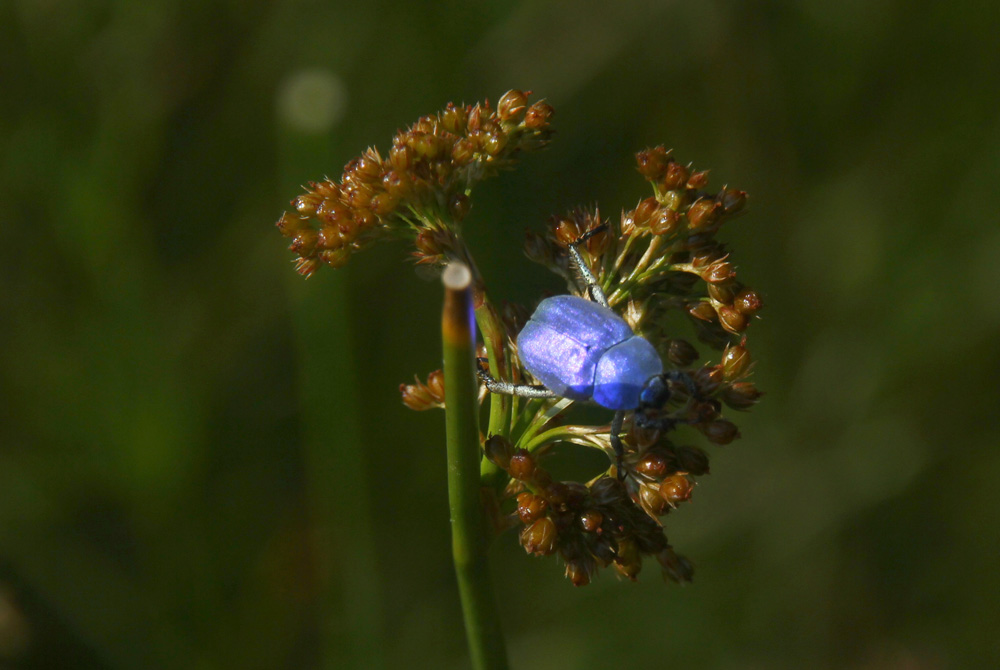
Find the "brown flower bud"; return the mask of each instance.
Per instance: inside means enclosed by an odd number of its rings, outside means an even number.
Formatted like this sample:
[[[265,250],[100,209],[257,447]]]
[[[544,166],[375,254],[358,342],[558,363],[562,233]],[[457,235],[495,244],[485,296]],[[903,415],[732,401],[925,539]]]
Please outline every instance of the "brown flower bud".
[[[737,410],[746,410],[753,406],[763,394],[751,382],[737,382],[725,388],[722,393],[722,400],[730,407]]]
[[[342,247],[334,250],[326,250],[319,252],[318,259],[323,263],[333,268],[343,267],[348,262],[350,255],[350,249]]]
[[[560,218],[555,220],[554,233],[556,240],[564,246],[568,246],[579,240],[583,233],[577,221],[571,218]]]
[[[462,138],[456,142],[452,149],[452,159],[455,164],[459,166],[464,166],[472,163],[475,159],[476,147],[474,141],[468,138]]]
[[[520,541],[526,552],[538,556],[549,555],[555,550],[558,534],[555,523],[549,517],[543,517],[535,521],[523,530],[520,537]]]
[[[675,507],[681,502],[689,500],[693,491],[693,484],[687,477],[682,474],[675,474],[664,479],[661,483],[659,489],[660,494],[670,506]]]
[[[414,255],[420,258],[419,263],[437,263],[442,257],[451,247],[451,240],[447,231],[435,229],[423,228],[417,235],[414,242],[416,250]]]
[[[680,470],[696,476],[701,476],[710,472],[708,455],[701,448],[694,446],[682,446],[675,448],[674,453],[678,466]]]
[[[709,179],[708,180],[709,170],[706,170],[693,173],[688,180],[686,185],[688,189],[697,190],[703,189],[708,185]]]
[[[641,175],[649,181],[659,181],[666,174],[668,161],[670,154],[663,146],[652,147],[641,151],[636,154],[637,168]]]
[[[508,470],[510,466],[510,462],[513,455],[513,448],[510,442],[505,438],[499,435],[493,435],[487,439],[484,445],[484,452],[487,459],[492,463],[501,469]]]
[[[723,352],[722,356],[723,376],[726,381],[732,381],[741,377],[746,373],[752,361],[749,352],[745,346],[745,338],[740,344],[727,346]]]
[[[666,500],[661,496],[657,487],[646,483],[640,485],[638,496],[640,504],[647,513],[651,516],[660,516],[667,509]]]
[[[374,213],[369,209],[357,209],[353,215],[354,222],[358,229],[362,230],[374,226],[378,221],[378,220]],[[341,227],[341,233],[345,232],[343,227]]]
[[[728,444],[740,436],[737,426],[728,420],[718,419],[707,424],[701,426],[701,430],[709,440],[715,444],[722,445]]]
[[[725,304],[730,304],[735,299],[735,295],[733,291],[734,282],[730,281],[723,281],[725,282],[711,283],[707,284],[707,292],[710,298],[718,302]]]
[[[724,305],[718,308],[719,321],[724,329],[735,334],[741,333],[748,325],[746,316],[736,308],[728,305]]]
[[[497,104],[497,111],[501,120],[506,121],[519,122],[524,118],[527,101],[527,96],[523,91],[517,90],[511,90],[502,95]]]
[[[516,479],[523,481],[531,480],[536,472],[536,464],[534,459],[529,452],[523,449],[518,449],[513,455],[510,460],[509,469],[509,474]]]
[[[763,305],[759,295],[751,289],[743,289],[737,295],[732,305],[743,314],[747,316],[751,316],[761,309]]]
[[[332,225],[324,225],[319,231],[317,241],[317,248],[329,250],[339,248],[343,243],[342,237],[337,227]]]
[[[676,231],[679,223],[679,214],[670,208],[661,208],[654,213],[650,218],[649,223],[650,231],[655,235],[671,235]]]
[[[324,198],[336,197],[339,193],[340,187],[334,182],[328,178],[326,178],[320,182],[309,182],[308,187]]]
[[[548,504],[546,500],[529,492],[522,492],[517,497],[517,510],[520,520],[526,525],[531,524],[542,517],[548,508]]]
[[[599,511],[591,509],[586,511],[579,516],[579,523],[581,528],[588,533],[599,533],[601,530],[601,525],[603,522],[603,516]]]
[[[636,578],[641,569],[641,565],[642,557],[636,542],[630,539],[624,538],[618,541],[617,554],[615,560],[615,566],[619,573],[632,580]]]
[[[671,339],[666,342],[667,359],[676,366],[682,368],[687,367],[697,360],[700,356],[697,350],[688,342],[682,339]]]
[[[287,237],[292,237],[300,230],[308,225],[308,219],[285,211],[276,223],[276,226],[282,234]]]
[[[319,194],[310,192],[298,196],[292,200],[292,204],[300,215],[307,217],[313,217],[316,213],[316,209],[324,198]]]
[[[347,201],[349,206],[355,210],[369,207],[373,196],[373,192],[370,188],[364,187],[356,187],[346,190]]]
[[[706,365],[693,372],[692,378],[701,396],[708,396],[714,394],[723,380],[723,374],[721,365],[710,366]]]
[[[433,153],[435,143],[433,137],[430,133],[412,129],[404,135],[404,140],[406,144],[411,150],[415,161],[426,159]]]
[[[596,565],[594,561],[591,557],[581,557],[567,562],[566,572],[566,576],[570,579],[574,586],[584,586],[589,584],[596,569]]]
[[[675,465],[670,454],[659,449],[650,449],[640,459],[636,465],[636,470],[645,475],[656,479],[660,479],[674,469]]]
[[[709,302],[703,301],[698,301],[688,305],[688,313],[692,316],[700,320],[707,321],[714,321],[716,317],[716,311]]]
[[[388,193],[380,193],[371,198],[370,206],[373,212],[380,217],[384,217],[390,214],[396,207],[399,200]]]
[[[390,162],[394,169],[404,173],[412,168],[417,158],[414,150],[406,144],[395,145],[391,150],[389,158]]]
[[[437,370],[430,373],[426,384],[422,384],[418,377],[415,384],[400,384],[400,390],[404,404],[411,409],[421,411],[444,406],[444,389],[443,374],[441,370]]]
[[[441,126],[447,131],[452,133],[461,134],[465,133],[468,116],[468,111],[467,107],[456,107],[453,103],[449,103],[439,116],[441,122]]]
[[[484,115],[483,107],[478,103],[469,110],[466,127],[469,133],[473,133],[481,130],[482,118]]]
[[[371,184],[377,181],[380,177],[382,169],[381,163],[378,159],[377,155],[371,149],[357,159],[353,164],[353,169],[351,175],[351,180],[363,184]]]
[[[527,111],[524,121],[525,128],[536,130],[544,130],[549,126],[550,120],[554,113],[554,109],[548,104],[543,101],[540,101],[533,104]]]
[[[303,228],[296,233],[289,247],[290,250],[304,257],[312,254],[316,247],[318,239],[318,232],[311,228]]]
[[[432,408],[434,405],[429,393],[426,390],[418,381],[417,384],[400,384],[399,388],[402,398],[403,403],[409,408],[416,411],[423,411]]]
[[[338,225],[343,222],[351,220],[351,213],[349,208],[342,202],[338,199],[340,194],[336,197],[329,197],[325,199],[317,209],[316,216],[322,221],[331,225]]]
[[[748,194],[744,191],[733,189],[724,189],[717,198],[721,203],[725,214],[729,215],[734,214],[742,210],[745,205]]]
[[[721,205],[713,200],[708,198],[701,198],[691,205],[687,213],[689,227],[693,230],[697,230],[709,227],[716,222],[719,212],[721,212]]]
[[[702,270],[701,276],[706,282],[713,283],[719,283],[728,282],[736,275],[730,263],[723,261],[719,261],[708,266]]]
[[[405,196],[409,188],[409,183],[401,171],[395,170],[388,170],[382,177],[381,181],[382,187],[389,196],[399,199]]]
[[[659,208],[659,203],[655,198],[649,197],[639,202],[634,211],[634,221],[635,225],[641,228],[649,224],[650,220]]]
[[[507,143],[507,135],[501,130],[487,133],[484,137],[482,146],[483,150],[487,155],[495,157],[501,153]]]
[[[685,186],[690,176],[690,169],[674,161],[670,161],[667,165],[665,174],[661,185],[664,190],[674,190],[679,189]]]

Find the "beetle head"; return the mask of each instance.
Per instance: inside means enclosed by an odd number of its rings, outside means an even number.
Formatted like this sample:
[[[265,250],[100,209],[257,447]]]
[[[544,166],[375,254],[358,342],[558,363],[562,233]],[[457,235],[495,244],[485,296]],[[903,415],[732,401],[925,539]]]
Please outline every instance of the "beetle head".
[[[664,375],[655,375],[646,382],[639,395],[639,406],[637,409],[641,412],[645,412],[651,410],[660,410],[667,402],[670,398],[671,394],[670,388]]]

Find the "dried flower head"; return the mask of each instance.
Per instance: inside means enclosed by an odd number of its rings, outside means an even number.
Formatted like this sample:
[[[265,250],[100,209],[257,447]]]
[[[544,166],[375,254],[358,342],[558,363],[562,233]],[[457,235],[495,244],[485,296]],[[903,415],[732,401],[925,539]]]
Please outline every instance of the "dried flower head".
[[[603,220],[598,210],[577,209],[551,219],[545,235],[528,231],[525,254],[565,278],[570,293],[590,297],[567,248],[573,244],[610,304],[639,333],[655,344],[667,366],[691,383],[671,382],[670,401],[660,410],[656,427],[635,420],[634,411],[624,420],[624,455],[618,464],[611,445],[610,426],[569,425],[562,418],[573,403],[566,399],[521,401],[503,435],[514,458],[493,463],[512,477],[506,493],[519,496],[515,520],[528,524],[520,537],[527,551],[538,554],[537,529],[546,528],[545,543],[567,563],[567,575],[576,585],[588,584],[598,568],[613,565],[622,576],[636,578],[644,556],[655,556],[668,580],[686,581],[692,576],[691,564],[673,552],[663,533],[660,518],[691,498],[697,478],[709,472],[708,456],[699,447],[677,444],[674,433],[695,431],[712,444],[725,445],[740,437],[737,425],[723,416],[723,405],[735,410],[748,410],[762,394],[748,379],[753,367],[744,332],[762,306],[760,295],[740,282],[728,248],[715,238],[720,229],[744,210],[746,193],[728,187],[709,193],[708,172],[678,163],[662,146],[637,153],[638,172],[651,183],[653,193],[614,221]],[[610,469],[585,484],[555,481],[540,462],[546,452],[567,443],[596,447],[609,453]],[[677,332],[675,313],[686,316],[696,339],[721,352],[716,362],[701,362],[699,350]],[[505,336],[511,381],[532,379],[517,359],[516,329],[508,327]],[[544,514],[552,524],[543,524],[539,514]]]
[[[448,105],[437,114],[424,117],[394,137],[387,156],[372,147],[346,164],[339,180],[325,179],[307,184],[305,192],[291,201],[293,210],[284,213],[276,224],[282,234],[291,239],[290,249],[297,254],[297,271],[308,277],[323,263],[335,268],[344,265],[352,253],[381,238],[398,237],[415,240],[417,262],[440,264],[447,258],[467,256],[455,226],[467,216],[471,207],[470,194],[476,183],[514,165],[521,152],[544,148],[552,134],[550,123],[553,108],[541,101],[528,106],[528,94],[520,91],[508,91],[494,110],[489,101],[471,106]]]
[[[700,447],[682,442],[698,437],[720,446],[739,438],[738,426],[723,415],[724,409],[748,410],[762,395],[749,378],[753,368],[745,332],[763,306],[759,293],[740,282],[732,254],[715,235],[745,209],[746,192],[726,187],[709,191],[708,171],[678,162],[662,145],[637,153],[637,169],[653,192],[615,220],[603,218],[597,210],[579,209],[551,218],[545,233],[528,231],[525,255],[563,277],[571,294],[590,298],[579,269],[588,270],[615,310],[659,351],[669,380],[669,400],[653,410],[655,422],[640,420],[629,411],[614,438],[622,440],[622,454],[615,453],[610,424],[590,425],[570,421],[573,399],[480,395],[489,423],[483,442],[483,484],[496,495],[490,509],[497,530],[520,526],[519,539],[528,554],[560,556],[573,585],[588,584],[600,568],[612,566],[622,576],[635,580],[647,555],[656,559],[668,581],[690,581],[693,565],[674,551],[664,534],[661,518],[691,498],[698,478],[709,473],[708,455]],[[474,275],[476,318],[483,341],[481,355],[492,377],[515,384],[534,381],[518,356],[517,337],[532,311],[506,302],[498,309],[490,300],[457,224],[469,217],[473,185],[513,165],[521,153],[545,147],[551,136],[552,107],[542,101],[529,104],[528,93],[514,90],[502,95],[495,109],[487,102],[470,106],[450,105],[396,135],[386,156],[372,148],[348,162],[340,179],[311,182],[276,223],[297,256],[297,271],[308,276],[321,265],[342,266],[355,251],[378,239],[398,237],[412,240],[417,264],[438,266],[455,257],[469,263]],[[558,481],[545,466],[546,454],[567,444],[595,448],[609,454],[609,467],[586,482]],[[444,381],[439,371],[400,387],[403,402],[415,411],[444,407]],[[688,324],[691,334],[704,345],[697,348],[676,328],[679,320]],[[715,360],[701,358],[704,348],[720,352]],[[570,244],[582,260],[571,262]]]

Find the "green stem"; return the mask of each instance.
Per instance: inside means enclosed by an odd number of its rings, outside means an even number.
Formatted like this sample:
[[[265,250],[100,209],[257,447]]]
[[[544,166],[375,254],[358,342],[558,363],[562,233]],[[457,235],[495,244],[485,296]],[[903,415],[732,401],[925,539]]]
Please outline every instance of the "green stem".
[[[504,641],[496,606],[486,553],[489,540],[489,528],[483,507],[480,480],[481,453],[478,420],[477,382],[475,372],[475,330],[470,286],[471,274],[467,266],[456,262],[447,268],[443,277],[446,289],[442,322],[445,392],[449,498],[451,514],[453,556],[473,669],[479,670],[501,670],[508,667]]]
[[[486,348],[490,373],[496,379],[508,379],[510,374],[509,365],[504,346],[504,332],[495,309],[484,295],[481,306],[475,310],[475,318],[483,337],[484,344]],[[490,394],[490,412],[487,436],[498,435],[508,436],[512,397],[504,394]]]

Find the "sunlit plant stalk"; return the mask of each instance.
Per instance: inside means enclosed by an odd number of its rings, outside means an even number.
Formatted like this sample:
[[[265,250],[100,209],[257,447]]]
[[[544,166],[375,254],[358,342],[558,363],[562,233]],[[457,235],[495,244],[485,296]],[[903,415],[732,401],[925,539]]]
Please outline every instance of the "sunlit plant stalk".
[[[448,266],[444,273],[445,296],[442,320],[443,366],[445,393],[449,499],[451,515],[453,557],[462,605],[465,628],[473,666],[478,669],[500,670],[507,667],[506,651],[487,559],[487,552],[492,535],[485,518],[480,485],[480,469],[481,453],[478,422],[478,384],[475,374],[475,322],[473,316],[471,284],[472,276],[467,266],[457,261]]]

